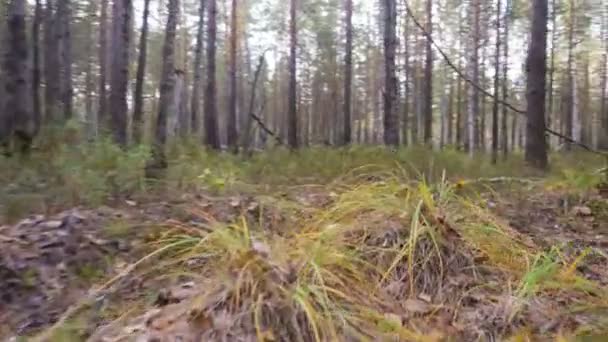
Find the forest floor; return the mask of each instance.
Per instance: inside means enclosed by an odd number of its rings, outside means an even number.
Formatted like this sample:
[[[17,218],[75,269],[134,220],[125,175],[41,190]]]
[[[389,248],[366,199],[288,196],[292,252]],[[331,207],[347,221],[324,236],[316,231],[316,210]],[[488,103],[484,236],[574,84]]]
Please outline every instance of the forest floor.
[[[311,150],[292,155],[285,151],[261,153],[246,161],[230,156],[218,156],[186,148],[177,152],[161,185],[141,181],[141,151],[121,152],[106,144],[83,151],[56,151],[51,157],[62,159],[49,165],[51,159],[22,161],[5,160],[0,184],[5,190],[0,196],[0,339],[18,336],[39,341],[240,341],[391,340],[414,341],[530,340],[567,341],[585,337],[605,342],[608,336],[608,201],[599,160],[583,155],[553,158],[554,171],[541,177],[524,167],[519,159],[493,167],[483,158],[472,160],[456,152],[432,152],[414,149],[393,154],[381,149],[363,148],[346,151]]]

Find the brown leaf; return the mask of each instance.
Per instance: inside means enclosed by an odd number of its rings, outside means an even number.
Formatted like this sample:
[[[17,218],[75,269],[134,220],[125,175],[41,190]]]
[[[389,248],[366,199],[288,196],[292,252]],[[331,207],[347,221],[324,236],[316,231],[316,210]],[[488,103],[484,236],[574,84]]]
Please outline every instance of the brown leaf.
[[[405,301],[404,306],[406,310],[412,313],[419,314],[426,314],[430,313],[433,309],[433,307],[427,303],[419,299],[409,299]]]

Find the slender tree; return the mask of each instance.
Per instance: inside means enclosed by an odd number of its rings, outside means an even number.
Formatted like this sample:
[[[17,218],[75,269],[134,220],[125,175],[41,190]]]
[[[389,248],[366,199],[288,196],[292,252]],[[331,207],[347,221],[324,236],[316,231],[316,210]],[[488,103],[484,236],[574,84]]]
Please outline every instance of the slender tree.
[[[168,14],[163,47],[162,52],[162,66],[160,86],[159,110],[157,116],[154,149],[154,156],[156,167],[166,168],[165,152],[168,130],[168,119],[174,106],[174,99],[176,78],[175,67],[175,45],[179,8],[179,0],[169,0],[168,5]]]
[[[404,76],[404,92],[403,105],[402,134],[402,141],[404,145],[408,145],[408,136],[410,108],[410,93],[411,83],[412,74],[410,66],[411,63],[410,58],[410,16],[406,14],[404,21],[404,67],[403,67],[405,75]]]
[[[191,115],[191,127],[192,131],[196,136],[200,131],[200,117],[199,113],[200,105],[200,89],[202,78],[202,58],[204,27],[204,21],[206,4],[206,0],[200,0],[199,3],[198,21],[197,30],[195,51],[194,62],[194,74],[190,109]]]
[[[344,74],[344,114],[343,141],[344,145],[349,145],[352,139],[351,134],[351,105],[352,101],[351,97],[352,89],[352,73],[353,69],[352,64],[353,34],[353,27],[352,23],[353,11],[353,4],[352,0],[345,0],[345,21],[346,41],[344,65],[345,69]]]
[[[496,34],[494,68],[494,94],[492,116],[492,163],[496,164],[498,160],[499,136],[499,122],[498,124],[499,104],[500,70],[501,42],[501,6],[502,0],[496,0]]]
[[[127,94],[129,78],[129,56],[131,40],[132,0],[115,0],[113,6],[112,54],[111,73],[111,80],[110,105],[112,121],[112,132],[114,137],[114,141],[119,145],[125,147],[127,144],[127,113],[128,109],[127,98]]]
[[[72,77],[72,67],[73,63],[71,26],[72,18],[72,5],[70,0],[58,0],[57,5],[57,11],[56,30],[58,45],[60,53],[60,96],[62,107],[63,115],[66,120],[72,119],[73,114],[73,101],[74,93]]]
[[[51,0],[47,0],[45,9],[44,20],[44,62],[45,92],[44,96],[45,102],[45,121],[49,122],[59,120],[58,115],[60,107],[59,101],[60,91],[59,83],[60,73],[60,60],[57,47],[59,43],[57,39],[57,35],[55,3]]]
[[[528,116],[526,128],[526,161],[531,165],[540,169],[546,169],[548,165],[547,151],[545,135],[546,80],[547,42],[548,6],[547,0],[533,0],[532,29],[526,66],[527,78],[527,93],[526,95],[528,106],[527,110]]]
[[[41,0],[36,0],[35,4],[33,21],[32,26],[32,50],[33,54],[32,69],[32,96],[33,112],[34,130],[36,134],[39,130],[41,125],[41,103],[40,94],[41,72],[40,47],[40,29],[42,17],[42,7]]]
[[[399,143],[398,118],[396,113],[397,107],[398,89],[398,81],[396,73],[396,69],[395,60],[397,40],[396,35],[396,21],[397,17],[395,0],[384,0],[384,12],[385,16],[384,29],[384,59],[385,79],[384,102],[384,141],[386,145],[397,146]]]
[[[502,87],[502,100],[506,103],[508,100],[508,85],[509,77],[508,79],[509,67],[509,31],[511,16],[511,0],[506,0],[506,4],[504,20],[504,36],[503,38],[504,46],[502,50],[503,54]],[[508,116],[510,112],[508,106],[502,105],[501,129],[502,153],[505,159],[508,155],[509,150],[508,125]]]
[[[469,79],[475,84],[479,84],[479,49],[481,36],[480,27],[480,0],[472,0],[470,16],[472,29],[470,45],[469,47],[470,55],[468,63],[469,75]],[[477,132],[478,128],[477,121],[479,117],[479,91],[477,87],[469,86],[468,113],[467,129],[468,135],[468,151],[472,156],[477,148],[476,141]]]
[[[297,37],[297,0],[290,0],[290,27],[289,31],[290,39],[289,74],[288,105],[288,119],[287,130],[288,144],[292,149],[296,149],[299,145],[297,128],[298,130],[297,107],[297,83],[296,79],[297,75],[297,46],[298,42]]]
[[[98,113],[97,117],[98,123],[102,128],[106,125],[107,117],[106,119],[108,100],[107,90],[108,58],[108,0],[101,0],[99,28],[99,58],[98,56],[99,64],[99,87],[98,92],[99,96]]]
[[[553,111],[554,93],[555,64],[555,60],[557,40],[557,4],[556,0],[551,0],[551,36],[550,59],[550,66],[548,70],[548,91],[547,110],[547,125],[549,128],[553,128],[554,115]],[[551,139],[548,140],[550,146]]]
[[[228,114],[227,139],[229,148],[234,152],[238,152],[237,120],[237,105],[238,101],[237,86],[237,57],[238,35],[238,0],[232,0],[231,19],[230,48],[229,82],[229,98],[228,105],[229,109]]]
[[[217,29],[216,25],[217,9],[217,0],[209,0],[208,14],[207,49],[207,80],[204,103],[205,107],[205,133],[206,145],[214,149],[221,149],[218,133],[216,111],[217,111],[216,98],[216,43]]]
[[[433,100],[433,49],[431,41],[431,38],[426,38],[426,57],[425,61],[424,84],[425,87],[423,96],[424,102],[424,138],[425,144],[430,145],[432,144],[433,132],[432,133],[433,121],[433,110],[432,106]],[[426,27],[426,31],[430,37],[432,37],[433,21],[432,16],[433,0],[426,0],[426,14],[427,18]]]
[[[143,94],[145,71],[146,73],[147,55],[148,33],[149,27],[148,23],[150,0],[144,0],[144,7],[139,45],[139,52],[137,69],[136,74],[136,81],[134,95],[134,104],[132,128],[133,130],[133,139],[136,144],[142,143],[143,129],[144,120],[143,119]]]
[[[600,144],[603,149],[608,149],[608,88],[608,16],[608,5],[605,1],[601,2],[604,4],[602,14],[602,26],[601,35],[603,43],[603,54],[600,68],[601,74],[600,80],[601,84],[600,87],[601,91],[600,102],[601,127],[600,136]]]
[[[4,68],[6,77],[5,84],[7,98],[3,112],[4,118],[0,122],[0,144],[7,146],[11,138],[22,152],[28,152],[33,136],[33,120],[30,105],[31,93],[28,87],[28,49],[26,31],[26,0],[11,0],[8,7],[7,26],[7,47],[4,59]]]

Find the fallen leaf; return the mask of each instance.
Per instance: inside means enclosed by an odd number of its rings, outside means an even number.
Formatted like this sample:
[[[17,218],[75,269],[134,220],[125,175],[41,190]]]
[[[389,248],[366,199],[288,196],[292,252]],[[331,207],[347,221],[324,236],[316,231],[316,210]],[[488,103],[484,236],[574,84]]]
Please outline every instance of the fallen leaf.
[[[409,299],[405,301],[404,306],[406,310],[412,313],[419,314],[426,314],[432,311],[432,306],[425,302],[419,299]]]

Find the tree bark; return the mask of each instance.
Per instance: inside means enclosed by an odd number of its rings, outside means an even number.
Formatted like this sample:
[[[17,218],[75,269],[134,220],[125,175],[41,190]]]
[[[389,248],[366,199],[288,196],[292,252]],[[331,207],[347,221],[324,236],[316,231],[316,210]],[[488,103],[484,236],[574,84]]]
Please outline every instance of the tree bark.
[[[57,47],[59,43],[57,39],[57,27],[56,22],[57,18],[53,0],[47,0],[45,10],[44,33],[44,55],[45,89],[45,121],[50,122],[59,121],[58,114],[60,107],[59,101],[60,91],[59,83],[60,73],[60,61]]]
[[[404,81],[403,113],[402,126],[402,141],[403,145],[407,146],[409,136],[408,131],[409,127],[410,103],[410,93],[412,74],[410,64],[410,16],[406,14],[404,21]]]
[[[72,76],[72,63],[73,65],[72,50],[71,23],[72,21],[71,4],[71,0],[58,0],[57,11],[57,22],[56,20],[58,38],[61,64],[60,73],[60,95],[63,114],[66,121],[71,119],[73,115],[73,96],[74,94]]]
[[[205,107],[205,141],[207,146],[218,151],[221,147],[218,134],[216,92],[216,47],[217,29],[216,25],[217,9],[217,0],[209,0],[208,14],[207,69],[207,80],[204,103]]]
[[[432,147],[432,142],[433,134],[432,130],[433,124],[433,112],[432,108],[433,98],[433,49],[431,39],[427,37],[426,42],[425,77],[425,88],[423,97],[424,105],[424,143]],[[426,31],[430,37],[432,37],[432,30],[433,26],[432,19],[432,0],[426,0],[426,14],[427,16]]]
[[[287,128],[288,144],[290,148],[294,149],[298,148],[299,143],[298,139],[297,110],[297,56],[296,58],[298,40],[297,39],[297,19],[296,14],[297,0],[290,0],[290,45],[289,68],[289,78],[288,101],[288,123]]]
[[[0,123],[0,144],[8,147],[11,139],[16,145],[12,146],[24,154],[29,150],[33,137],[33,120],[30,106],[31,93],[28,87],[28,51],[26,31],[26,0],[11,0],[9,4],[8,13],[7,37],[8,47],[5,54],[4,63],[6,79],[5,85],[7,97],[2,115],[4,116]]]
[[[398,119],[396,111],[397,107],[398,89],[398,82],[396,74],[395,57],[397,41],[396,34],[396,4],[394,0],[384,0],[385,23],[384,30],[384,58],[385,78],[384,101],[384,144],[391,146],[397,146],[399,142]]]
[[[202,58],[204,26],[205,9],[206,1],[204,0],[200,0],[198,13],[199,17],[196,40],[195,54],[194,59],[194,76],[192,88],[191,106],[190,110],[191,114],[191,126],[193,134],[198,135],[200,132],[200,116],[199,112],[200,106],[200,87],[202,79]]]
[[[469,66],[469,79],[475,84],[479,84],[479,48],[478,50],[480,39],[480,0],[473,0],[471,3],[471,26],[473,31],[471,35],[472,39],[469,48],[471,54],[468,62]],[[479,117],[479,90],[473,86],[469,86],[468,117],[467,125],[468,141],[468,153],[472,156],[477,148],[476,141],[477,127],[476,122]]]
[[[85,77],[85,108],[86,130],[86,135],[89,140],[93,140],[97,134],[97,125],[96,116],[93,110],[93,103],[94,89],[95,85],[93,81],[94,76],[93,74],[94,54],[87,54],[86,60]],[[87,36],[86,47],[87,51],[94,51],[95,40],[94,37],[94,20],[97,11],[96,0],[89,0],[87,11],[87,27],[86,38]]]
[[[168,6],[169,11],[168,14],[162,53],[162,64],[159,105],[155,134],[154,155],[156,166],[163,168],[167,167],[165,156],[165,149],[168,131],[168,120],[173,108],[174,92],[176,79],[175,68],[175,43],[179,10],[179,0],[170,0]]]
[[[99,100],[97,120],[100,127],[105,128],[107,123],[107,107],[108,103],[107,88],[108,51],[108,0],[101,0],[99,31],[99,58],[98,56],[99,64]]]
[[[127,94],[129,78],[129,57],[131,38],[132,0],[115,0],[113,6],[112,62],[110,102],[109,102],[112,120],[112,130],[115,143],[123,147],[127,147],[127,119],[128,113]]]
[[[504,44],[503,52],[502,89],[502,102],[507,103],[509,94],[508,93],[508,85],[509,79],[508,75],[509,69],[509,29],[511,17],[511,0],[507,0],[506,4],[504,20],[504,36],[503,40]],[[502,153],[504,158],[506,159],[509,151],[508,116],[510,112],[507,106],[503,105],[502,108],[501,127]]]
[[[498,121],[499,103],[500,69],[501,43],[500,44],[501,36],[501,6],[502,0],[496,0],[496,35],[494,69],[494,97],[492,115],[492,163],[497,165],[498,159],[499,135],[499,125]]]
[[[556,0],[551,0],[551,23],[552,21],[551,30],[551,42],[550,55],[549,80],[548,88],[547,115],[547,127],[552,128],[555,124],[553,123],[555,116],[553,112],[554,90],[555,57],[555,49],[557,42],[557,19]],[[549,137],[548,142],[549,148],[551,145],[551,137]]]
[[[34,16],[32,26],[32,44],[33,58],[32,81],[32,97],[33,111],[34,133],[35,135],[39,132],[41,125],[41,103],[40,94],[41,72],[40,47],[40,29],[42,17],[42,7],[41,0],[36,0],[35,5]]]
[[[602,40],[604,45],[603,48],[604,49],[602,59],[600,70],[601,70],[601,91],[600,102],[601,100],[600,109],[601,122],[600,141],[600,146],[604,149],[608,149],[608,93],[607,95],[608,87],[608,5],[604,3],[602,15],[603,20],[602,23]]]
[[[132,126],[133,132],[133,139],[136,144],[141,144],[143,139],[143,127],[144,123],[143,114],[144,109],[143,94],[144,82],[147,60],[148,29],[148,21],[150,0],[144,0],[144,10],[142,20],[142,25],[139,46],[138,64],[136,74],[136,80],[134,96],[134,105]]]
[[[352,89],[352,59],[353,37],[352,17],[353,15],[353,4],[352,0],[345,0],[346,43],[345,52],[345,62],[344,85],[344,124],[343,141],[344,145],[350,145],[352,141],[351,132],[351,121],[352,101],[351,97]]]
[[[238,0],[232,0],[231,19],[230,50],[229,82],[229,93],[228,113],[227,140],[229,149],[234,153],[238,153],[237,117],[237,105],[238,101],[237,86],[237,57],[238,35]]]
[[[527,78],[527,92],[526,96],[528,105],[527,111],[528,115],[526,127],[526,161],[531,165],[536,168],[545,170],[548,166],[548,162],[545,132],[546,83],[547,41],[548,6],[547,0],[533,0],[532,30],[526,66]]]

